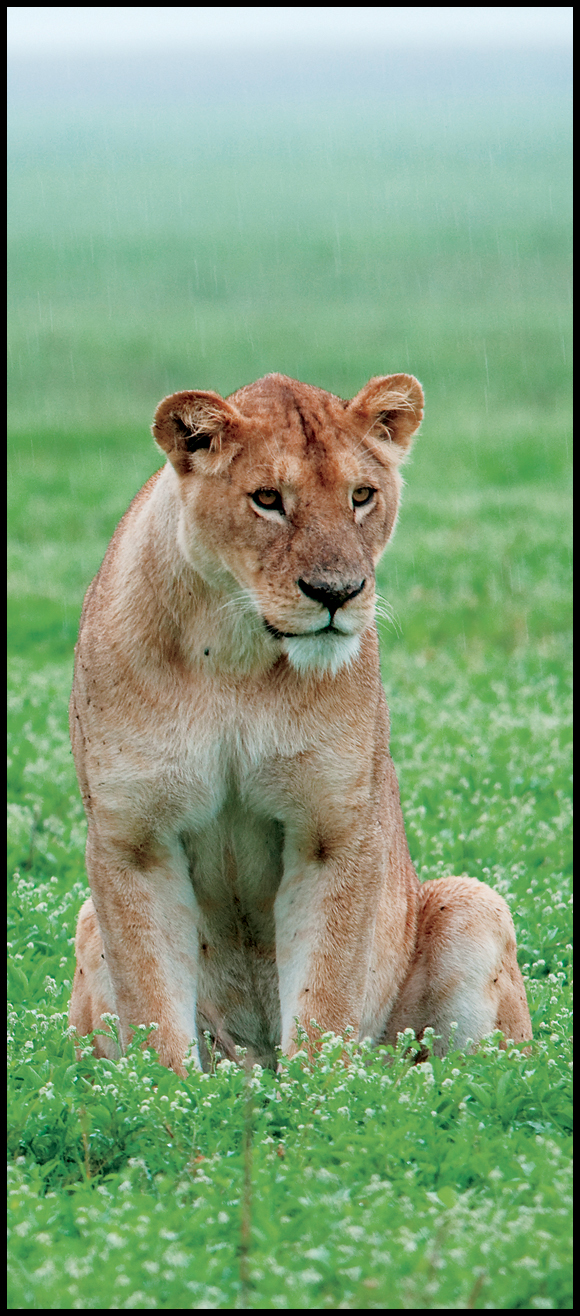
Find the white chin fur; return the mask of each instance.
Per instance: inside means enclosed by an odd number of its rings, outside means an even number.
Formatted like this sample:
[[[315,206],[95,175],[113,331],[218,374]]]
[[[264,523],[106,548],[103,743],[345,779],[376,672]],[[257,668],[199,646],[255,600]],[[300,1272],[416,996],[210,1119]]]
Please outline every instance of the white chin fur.
[[[340,668],[352,662],[358,654],[360,647],[360,635],[342,634],[324,632],[322,633],[297,637],[286,637],[283,642],[283,649],[293,667],[301,674],[312,673],[336,675]]]

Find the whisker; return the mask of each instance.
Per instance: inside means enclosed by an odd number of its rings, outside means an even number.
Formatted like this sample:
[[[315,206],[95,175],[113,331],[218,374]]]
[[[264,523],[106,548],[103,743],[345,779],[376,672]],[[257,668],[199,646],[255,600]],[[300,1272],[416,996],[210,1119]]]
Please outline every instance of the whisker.
[[[216,612],[220,612],[229,609],[235,610],[240,615],[252,613],[257,616],[255,607],[251,599],[244,595],[240,594],[224,602],[216,608]]]
[[[376,616],[385,621],[391,626],[400,637],[402,637],[402,630],[398,616],[390,603],[382,597],[378,596],[375,603],[375,612]]]

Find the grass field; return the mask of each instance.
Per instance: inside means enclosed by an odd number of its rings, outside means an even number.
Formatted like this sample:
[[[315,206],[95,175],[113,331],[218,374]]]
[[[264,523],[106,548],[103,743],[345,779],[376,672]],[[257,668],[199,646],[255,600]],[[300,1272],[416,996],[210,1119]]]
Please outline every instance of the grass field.
[[[185,91],[177,106],[157,89],[106,96],[87,78],[86,96],[68,104],[39,77],[14,94],[10,133],[9,506],[9,1092],[10,1308],[142,1307],[569,1308],[570,1284],[571,879],[570,872],[570,542],[569,101],[563,74],[516,61],[500,82],[493,60],[462,80],[434,81],[406,99],[326,86],[322,95],[203,98]],[[492,883],[511,903],[534,1028],[532,1055],[494,1044],[417,1067],[358,1050],[346,1072],[329,1037],[314,1068],[294,1058],[278,1076],[256,1071],[250,1085],[233,1066],[182,1082],[136,1046],[119,1064],[76,1058],[66,1028],[76,915],[87,888],[84,861],[85,824],[68,742],[67,705],[82,596],[130,497],[160,463],[148,428],[159,397],[179,387],[231,390],[274,368],[349,397],[374,373],[411,369],[426,387],[426,420],[410,464],[399,527],[380,569],[380,587],[397,620],[381,624],[383,676],[392,718],[392,743],[412,857],[422,878],[463,871]]]

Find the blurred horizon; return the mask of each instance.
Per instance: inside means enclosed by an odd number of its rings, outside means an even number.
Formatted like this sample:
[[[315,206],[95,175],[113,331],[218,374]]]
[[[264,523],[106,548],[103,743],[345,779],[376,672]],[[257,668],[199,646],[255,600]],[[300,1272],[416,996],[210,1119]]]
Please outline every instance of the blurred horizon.
[[[77,101],[93,108],[135,103],[210,101],[216,108],[241,96],[246,101],[285,97],[346,98],[422,100],[434,96],[541,94],[569,95],[572,84],[572,49],[564,44],[540,49],[534,45],[515,49],[507,44],[479,49],[408,44],[393,51],[377,45],[359,45],[349,50],[296,43],[288,46],[248,47],[241,50],[204,48],[192,71],[192,52],[176,46],[174,50],[92,53],[54,52],[7,55],[7,95],[9,113],[44,100],[55,108]]]

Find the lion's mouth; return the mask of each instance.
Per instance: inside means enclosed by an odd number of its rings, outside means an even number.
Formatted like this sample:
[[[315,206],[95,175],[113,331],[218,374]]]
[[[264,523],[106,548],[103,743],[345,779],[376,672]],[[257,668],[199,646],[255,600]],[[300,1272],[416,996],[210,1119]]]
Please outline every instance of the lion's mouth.
[[[350,633],[341,631],[330,622],[327,626],[312,631],[298,632],[285,632],[280,630],[272,625],[263,617],[265,626],[269,633],[276,639],[293,638],[308,638],[325,634],[332,634],[344,637]]]

